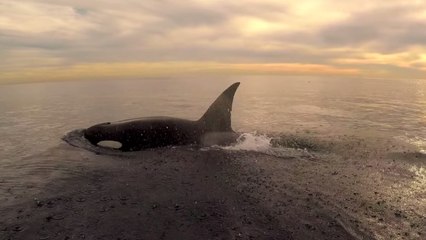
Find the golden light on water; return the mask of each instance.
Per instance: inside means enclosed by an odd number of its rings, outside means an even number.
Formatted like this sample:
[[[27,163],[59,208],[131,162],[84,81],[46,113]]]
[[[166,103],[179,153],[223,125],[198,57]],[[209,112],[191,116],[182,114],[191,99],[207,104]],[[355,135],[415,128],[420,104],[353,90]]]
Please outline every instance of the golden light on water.
[[[106,63],[86,64],[63,67],[30,68],[13,72],[4,72],[0,73],[0,77],[4,82],[25,81],[28,79],[33,79],[41,81],[64,80],[97,79],[120,78],[154,77],[181,76],[199,74],[285,74],[305,74],[309,73],[317,75],[353,75],[357,74],[358,70],[349,68],[338,68],[326,65],[310,64],[227,64],[212,62],[166,62],[160,63],[156,62],[152,63],[148,62],[132,62],[128,63]]]

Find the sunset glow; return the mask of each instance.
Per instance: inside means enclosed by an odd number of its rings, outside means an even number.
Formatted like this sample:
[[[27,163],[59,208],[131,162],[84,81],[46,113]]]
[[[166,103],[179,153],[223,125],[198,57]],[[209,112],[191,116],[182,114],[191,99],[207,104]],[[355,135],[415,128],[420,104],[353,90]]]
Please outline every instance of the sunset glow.
[[[426,72],[426,33],[419,29],[426,29],[426,2],[394,0],[384,2],[376,0],[347,1],[327,0],[278,1],[274,0],[236,2],[219,0],[193,0],[184,3],[169,0],[159,1],[94,1],[28,0],[18,1],[0,0],[0,82],[103,78],[129,78],[194,74],[228,74],[339,75],[363,77],[398,78],[412,78],[423,79]]]

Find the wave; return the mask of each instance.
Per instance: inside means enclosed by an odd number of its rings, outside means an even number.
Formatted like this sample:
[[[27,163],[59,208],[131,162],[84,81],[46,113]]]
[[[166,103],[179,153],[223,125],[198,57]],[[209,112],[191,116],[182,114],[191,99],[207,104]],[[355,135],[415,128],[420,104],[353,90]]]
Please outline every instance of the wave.
[[[395,139],[409,144],[410,145],[415,147],[419,153],[424,154],[426,155],[426,138],[424,137],[418,136],[414,136],[406,134],[407,135],[399,136],[395,137]]]
[[[224,150],[233,151],[249,151],[258,152],[277,157],[284,158],[298,158],[303,157],[314,158],[314,154],[306,148],[298,147],[296,146],[302,146],[301,142],[295,141],[285,141],[283,136],[279,138],[253,132],[255,133],[242,133],[237,139],[235,143],[227,146],[214,146],[215,148],[219,148]]]

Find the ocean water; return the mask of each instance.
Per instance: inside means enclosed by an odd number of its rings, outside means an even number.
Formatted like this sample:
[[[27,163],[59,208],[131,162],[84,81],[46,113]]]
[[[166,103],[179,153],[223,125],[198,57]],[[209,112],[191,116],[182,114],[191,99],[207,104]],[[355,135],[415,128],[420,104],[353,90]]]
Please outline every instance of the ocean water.
[[[256,76],[256,77],[201,78],[185,79],[149,79],[118,81],[83,81],[36,83],[0,86],[0,131],[2,135],[0,141],[1,161],[16,163],[23,158],[57,145],[65,133],[74,129],[87,127],[96,123],[148,116],[171,116],[197,120],[219,94],[230,84],[237,81],[242,83],[235,97],[232,120],[234,130],[246,133],[260,133],[269,135],[292,134],[304,133],[313,136],[331,136],[352,135],[366,138],[373,137],[382,137],[410,144],[421,152],[426,150],[426,82],[419,80],[386,80],[349,78]]]
[[[102,122],[149,116],[169,116],[197,120],[220,93],[234,82],[242,82],[235,95],[232,116],[233,129],[242,134],[236,143],[223,147],[216,146],[198,149],[193,151],[228,151],[238,155],[243,159],[249,151],[280,159],[319,159],[323,164],[319,171],[329,171],[329,166],[340,166],[334,172],[359,170],[361,158],[363,166],[373,167],[375,171],[365,170],[362,176],[374,179],[388,179],[381,188],[385,198],[390,202],[394,201],[393,208],[410,208],[414,216],[419,216],[416,225],[426,214],[425,190],[426,186],[425,158],[426,150],[426,81],[416,80],[390,80],[331,77],[252,76],[214,77],[201,77],[124,80],[47,82],[7,85],[0,85],[0,197],[4,206],[10,206],[20,199],[32,198],[50,182],[70,175],[81,176],[86,163],[75,163],[76,155],[89,162],[93,153],[83,149],[75,149],[62,140],[67,133]],[[378,220],[373,225],[371,219],[349,212],[352,217],[359,219],[374,236],[380,239],[402,233],[406,229],[383,230]],[[363,182],[360,175],[355,177],[362,189],[373,182]],[[423,230],[418,228],[412,237],[420,237]],[[392,171],[388,161],[393,161],[398,170]],[[126,157],[135,158],[140,155],[129,153]],[[404,178],[402,171],[407,171],[410,177]],[[403,185],[406,191],[396,192]],[[322,193],[331,194],[327,187]],[[357,159],[357,164],[348,160]]]

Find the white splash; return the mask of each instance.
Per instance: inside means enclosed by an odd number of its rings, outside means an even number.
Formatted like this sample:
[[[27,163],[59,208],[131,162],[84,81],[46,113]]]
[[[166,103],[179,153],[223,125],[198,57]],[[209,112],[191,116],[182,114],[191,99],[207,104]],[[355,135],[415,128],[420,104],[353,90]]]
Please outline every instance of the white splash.
[[[405,136],[400,136],[395,138],[403,141],[416,147],[420,153],[425,154],[426,154],[426,138],[424,138],[419,136],[415,136],[403,135]]]
[[[242,133],[238,138],[236,142],[236,144],[229,146],[222,147],[222,149],[229,150],[242,150],[251,151],[264,152],[270,150],[272,147],[271,143],[272,139],[272,138],[265,135],[258,134],[254,133]]]
[[[235,144],[228,146],[215,146],[216,148],[220,148],[225,150],[234,151],[249,151],[258,152],[277,157],[288,158],[305,157],[313,158],[312,154],[311,154],[306,150],[291,148],[280,146],[274,146],[272,143],[273,138],[263,134],[258,134],[256,132],[252,133],[242,133],[238,138]]]
[[[415,195],[416,196],[421,196],[426,194],[426,168],[417,166],[411,166],[408,170],[414,174],[414,178],[411,185],[411,194]],[[421,197],[419,200],[424,202],[422,203],[426,203],[426,199],[421,200]]]

